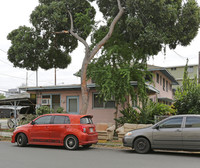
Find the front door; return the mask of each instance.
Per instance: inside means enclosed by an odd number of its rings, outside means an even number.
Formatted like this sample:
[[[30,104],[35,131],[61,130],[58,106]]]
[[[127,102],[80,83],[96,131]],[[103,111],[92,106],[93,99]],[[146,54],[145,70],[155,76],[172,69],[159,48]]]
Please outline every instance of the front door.
[[[36,120],[35,119],[35,123],[36,124],[32,125],[30,133],[30,143],[35,144],[44,144],[49,143],[50,136],[50,132],[49,128],[51,124],[50,125],[51,117],[52,116],[44,116],[42,117],[41,117]]]
[[[166,120],[159,125],[157,129],[154,129],[153,134],[153,144],[154,148],[160,148],[177,149],[182,148],[182,125],[183,117],[178,117],[176,118],[171,118],[167,120]]]
[[[77,96],[67,96],[67,113],[72,114],[79,114],[79,97]]]

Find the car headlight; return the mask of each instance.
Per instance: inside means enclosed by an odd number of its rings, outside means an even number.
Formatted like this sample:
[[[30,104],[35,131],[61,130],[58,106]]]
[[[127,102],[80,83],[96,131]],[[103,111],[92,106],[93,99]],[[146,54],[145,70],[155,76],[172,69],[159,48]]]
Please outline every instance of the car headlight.
[[[15,130],[19,129],[21,126],[19,126],[15,128]]]
[[[128,132],[124,135],[126,136],[130,136],[134,133],[131,132]]]

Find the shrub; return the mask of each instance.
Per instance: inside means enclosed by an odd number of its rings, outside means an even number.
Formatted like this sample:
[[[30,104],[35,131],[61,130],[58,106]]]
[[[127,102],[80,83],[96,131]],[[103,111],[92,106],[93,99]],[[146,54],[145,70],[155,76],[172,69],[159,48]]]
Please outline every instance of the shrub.
[[[59,108],[55,111],[58,113],[65,113],[64,110],[65,109],[61,107],[57,107]]]
[[[148,101],[147,105],[143,108],[139,108],[139,110],[132,108],[129,104],[128,107],[120,111],[120,112],[122,115],[122,116],[115,120],[119,125],[123,125],[125,123],[144,124],[153,124],[154,122],[154,117],[155,115],[159,116],[168,115],[173,115],[177,112],[169,106],[164,104],[159,103],[155,103],[151,101]]]
[[[37,116],[45,114],[48,114],[53,112],[54,111],[47,106],[42,106],[40,107],[36,110],[36,112]]]

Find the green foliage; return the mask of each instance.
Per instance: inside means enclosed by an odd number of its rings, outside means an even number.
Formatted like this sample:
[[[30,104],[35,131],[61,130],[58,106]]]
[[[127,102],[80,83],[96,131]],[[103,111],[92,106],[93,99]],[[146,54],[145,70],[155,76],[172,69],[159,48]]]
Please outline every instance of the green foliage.
[[[120,113],[122,114],[122,116],[114,120],[120,125],[123,125],[125,123],[140,123],[140,115],[138,111],[133,108],[129,105],[127,106],[129,107],[123,109],[122,111],[121,109]]]
[[[30,21],[34,27],[30,28],[25,26],[21,26],[17,29],[9,33],[7,37],[11,41],[12,45],[8,51],[8,58],[14,65],[16,67],[24,68],[32,70],[36,70],[40,67],[44,69],[57,68],[66,68],[71,62],[71,58],[70,53],[76,49],[78,45],[78,41],[74,37],[69,34],[57,34],[54,32],[61,32],[64,30],[70,31],[71,23],[68,11],[70,11],[73,17],[74,23],[74,27],[75,33],[77,33],[84,39],[86,39],[92,31],[94,23],[95,10],[93,6],[86,0],[58,0],[39,0],[39,4],[34,10],[30,16]]]
[[[58,107],[56,111],[58,113],[65,113],[64,110],[64,108],[60,107]]]
[[[4,95],[0,93],[0,99],[4,99],[6,97]]]
[[[106,100],[110,100],[114,95],[117,104],[121,103],[122,104],[126,102],[126,96],[130,95],[134,98],[136,94],[140,96],[140,97],[144,97],[146,96],[145,87],[145,79],[146,73],[145,68],[146,70],[145,64],[140,63],[136,62],[137,63],[132,63],[128,59],[126,63],[124,59],[117,59],[120,58],[116,56],[111,54],[109,55],[103,55],[98,59],[94,59],[92,63],[88,66],[88,78],[90,78],[95,81],[98,87],[97,88],[99,92],[101,97],[102,97]],[[134,83],[131,81],[137,81],[136,85],[139,86],[137,90],[133,87],[132,83]]]
[[[157,103],[150,101],[148,101],[147,106],[146,104],[145,108],[140,108],[137,110],[129,105],[128,106],[128,107],[120,111],[120,113],[123,115],[117,119],[115,119],[118,124],[122,125],[125,123],[143,124],[154,124],[154,117],[155,115],[160,116],[168,115],[172,115],[176,114],[176,111],[169,106],[164,104]]]
[[[8,59],[17,67],[25,68],[33,70],[37,70],[39,66],[44,69],[57,68],[66,68],[71,61],[70,54],[78,47],[78,40],[69,34],[57,34],[54,32],[60,32],[64,30],[70,31],[71,23],[68,11],[72,14],[74,25],[74,32],[84,39],[86,39],[92,32],[92,42],[91,49],[105,36],[112,21],[119,11],[118,7],[117,0],[107,1],[109,0],[96,0],[97,5],[102,13],[105,20],[104,26],[97,27],[94,20],[96,12],[92,4],[93,0],[39,0],[39,4],[30,15],[30,21],[33,26],[30,28],[25,26],[21,26],[17,29],[8,34],[8,38],[12,44],[8,52]],[[118,55],[123,61],[123,58],[135,58],[136,61],[145,60],[148,56],[157,54],[165,45],[169,45],[173,50],[179,44],[184,46],[188,45],[197,34],[200,22],[200,9],[197,2],[194,0],[189,0],[185,2],[182,0],[173,1],[173,0],[120,0],[125,12],[116,26],[111,38],[104,46],[102,49],[103,55],[112,54]]]
[[[187,69],[187,65],[186,63],[184,74],[183,81],[183,85],[179,87],[178,88],[175,94],[175,101],[174,106],[177,110],[177,113],[180,114],[200,114],[200,86],[196,77],[194,78],[196,79],[190,79],[188,75]]]
[[[53,110],[51,109],[47,106],[42,106],[40,107],[36,110],[36,112],[37,116],[45,114],[53,113]]]
[[[27,114],[25,118],[20,120],[19,123],[19,125],[24,125],[29,123],[37,117],[37,116],[32,114],[28,114],[28,116]]]
[[[125,9],[125,13],[115,29],[114,33],[108,43],[104,44],[104,51],[102,52],[112,49],[113,44],[117,45],[125,50],[131,51],[130,53],[136,57],[138,56],[141,58],[146,56],[144,55],[156,55],[162,49],[163,45],[169,45],[169,47],[174,49],[178,45],[187,46],[197,34],[200,22],[200,9],[197,2],[194,0],[189,0],[185,2],[181,0],[174,1],[174,0],[132,0],[126,0],[121,2]],[[96,42],[100,41],[106,32],[102,34],[103,31],[105,31],[113,17],[115,17],[118,10],[117,6],[115,1],[97,0],[97,3],[106,20],[107,20],[107,25],[101,27],[95,32],[93,40]],[[105,4],[107,6],[105,9]]]

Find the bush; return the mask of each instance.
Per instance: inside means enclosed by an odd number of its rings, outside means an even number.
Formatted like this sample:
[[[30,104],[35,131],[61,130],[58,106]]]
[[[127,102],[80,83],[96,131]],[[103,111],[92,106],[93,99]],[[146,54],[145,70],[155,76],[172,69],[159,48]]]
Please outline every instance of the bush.
[[[59,108],[55,111],[58,113],[65,113],[64,110],[65,109],[61,107],[57,107]]]
[[[24,125],[29,123],[37,117],[37,116],[32,114],[28,114],[27,116],[19,121],[19,125]]]
[[[45,114],[53,113],[53,110],[51,109],[47,106],[42,106],[40,107],[36,110],[36,112],[37,116]]]
[[[123,125],[125,123],[139,123],[140,119],[138,118],[140,118],[140,114],[134,109],[129,105],[128,106],[128,107],[120,111],[120,113],[124,116],[122,116],[117,119],[114,120],[120,125]]]
[[[164,104],[159,103],[155,103],[151,101],[148,101],[147,106],[146,104],[145,108],[139,108],[139,110],[132,108],[129,104],[128,107],[120,111],[120,112],[122,115],[122,116],[115,120],[119,125],[123,125],[125,123],[143,124],[154,124],[154,117],[155,115],[159,116],[168,115],[173,115],[177,112],[169,106]]]

